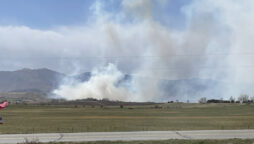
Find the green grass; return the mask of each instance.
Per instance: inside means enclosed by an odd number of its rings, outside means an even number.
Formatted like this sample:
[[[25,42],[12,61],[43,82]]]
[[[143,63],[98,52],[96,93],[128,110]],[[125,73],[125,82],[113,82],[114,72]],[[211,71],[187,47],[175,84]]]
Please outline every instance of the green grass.
[[[48,144],[252,144],[254,143],[254,139],[248,139],[244,140],[240,139],[230,139],[228,140],[174,140],[156,141],[139,141],[123,142],[124,141],[112,142],[107,141],[103,142],[82,142],[78,143],[64,142],[59,142],[45,143]],[[24,144],[38,144],[40,143],[32,142],[28,142]]]
[[[156,106],[132,107],[132,110],[125,106],[122,110],[118,107],[106,107],[102,108],[98,107],[93,108],[89,106],[84,107],[80,106],[76,108],[73,106],[50,106],[28,105],[10,105],[8,108],[1,111],[0,112],[4,120],[4,124],[0,126],[0,133],[40,133],[44,132],[48,133],[57,132],[94,132],[125,131],[143,131],[166,130],[195,130],[218,129],[254,129],[254,104],[243,104],[245,105],[237,104],[164,104],[157,109],[153,108]]]

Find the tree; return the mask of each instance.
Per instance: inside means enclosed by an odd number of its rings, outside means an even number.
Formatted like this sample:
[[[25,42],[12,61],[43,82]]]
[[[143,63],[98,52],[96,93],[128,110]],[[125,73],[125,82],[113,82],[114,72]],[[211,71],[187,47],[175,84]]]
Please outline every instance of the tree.
[[[251,102],[254,103],[254,97],[253,95],[250,99]]]
[[[206,97],[202,97],[201,99],[200,97],[199,103],[202,103],[203,104],[207,102]]]
[[[230,100],[230,103],[235,103],[235,99],[232,95],[229,100]]]
[[[248,102],[249,98],[250,97],[246,94],[242,94],[238,97],[238,101],[240,101],[240,103],[244,103]]]

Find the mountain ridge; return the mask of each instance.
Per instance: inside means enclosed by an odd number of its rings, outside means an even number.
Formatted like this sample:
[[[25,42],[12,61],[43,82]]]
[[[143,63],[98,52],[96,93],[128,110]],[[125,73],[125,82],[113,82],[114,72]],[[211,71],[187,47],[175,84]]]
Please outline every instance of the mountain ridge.
[[[0,92],[4,92],[19,91],[31,89],[47,93],[48,92],[50,92],[53,88],[54,87],[58,86],[57,78],[58,79],[60,79],[65,76],[64,74],[48,69],[44,68],[40,69],[33,69],[23,68],[23,69],[12,71],[0,71]]]
[[[75,76],[69,76],[65,74],[49,69],[45,68],[35,69],[24,68],[19,70],[13,71],[0,71],[0,93],[13,92],[22,92],[41,93],[45,95],[45,96],[50,93],[55,89],[58,88],[62,81],[67,78],[75,79],[81,82],[88,81],[92,75],[91,72],[85,72]],[[199,97],[210,97],[210,94],[215,97],[219,97],[222,90],[219,86],[222,83],[214,80],[210,80],[194,78],[192,79],[170,80],[162,79],[161,83],[159,86],[162,93],[162,100],[175,99],[181,100],[181,97],[188,97],[188,99],[196,99]],[[135,76],[129,74],[125,74],[122,80],[119,81],[119,83],[125,82],[134,78]]]

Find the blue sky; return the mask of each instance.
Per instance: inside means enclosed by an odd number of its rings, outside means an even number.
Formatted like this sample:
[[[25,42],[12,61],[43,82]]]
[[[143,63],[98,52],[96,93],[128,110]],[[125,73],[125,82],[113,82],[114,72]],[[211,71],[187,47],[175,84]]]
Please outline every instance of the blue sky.
[[[30,27],[41,28],[46,28],[59,25],[66,25],[77,24],[81,23],[86,20],[89,10],[90,5],[94,1],[82,0],[0,0],[0,21],[2,25],[25,25]]]
[[[0,25],[24,25],[33,28],[41,29],[45,29],[58,26],[75,25],[81,25],[85,23],[91,13],[89,9],[95,1],[93,0],[0,0]],[[177,28],[184,26],[184,16],[181,12],[181,7],[191,2],[190,1],[182,0],[172,0],[167,4],[163,10],[158,9],[156,14],[155,19],[158,20],[167,25],[173,26]],[[115,13],[119,12],[121,8],[121,0],[112,0],[110,1],[103,1],[105,4],[105,10]],[[154,3],[154,7],[156,8],[156,3]]]

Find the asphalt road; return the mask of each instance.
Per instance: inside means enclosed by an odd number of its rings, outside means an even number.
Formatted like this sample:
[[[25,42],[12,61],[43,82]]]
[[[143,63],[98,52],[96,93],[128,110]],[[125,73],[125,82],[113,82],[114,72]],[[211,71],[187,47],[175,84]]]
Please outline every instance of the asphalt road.
[[[121,141],[144,140],[157,140],[180,139],[229,139],[233,138],[248,139],[254,139],[254,130],[200,130],[196,131],[148,131],[126,132],[99,132],[77,133],[54,133],[32,134],[8,134],[0,135],[0,144],[13,144],[25,142],[26,140],[30,141],[49,142],[64,142],[69,141],[73,142],[90,141]]]

